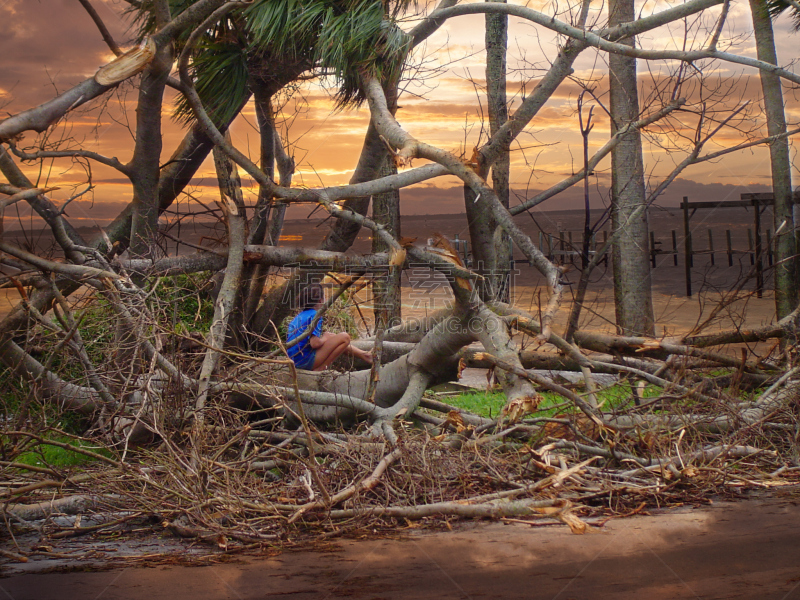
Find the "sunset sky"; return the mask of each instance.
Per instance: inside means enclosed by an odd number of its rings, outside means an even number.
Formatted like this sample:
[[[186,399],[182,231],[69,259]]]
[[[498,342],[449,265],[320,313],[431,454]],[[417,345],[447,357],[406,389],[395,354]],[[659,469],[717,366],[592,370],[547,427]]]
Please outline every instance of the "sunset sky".
[[[13,114],[47,100],[88,77],[113,57],[77,0],[0,0],[0,114]],[[417,52],[416,60],[430,70],[425,81],[410,82],[400,101],[398,119],[414,136],[444,148],[469,154],[481,136],[480,104],[485,107],[484,91],[483,15],[454,18]],[[316,186],[346,183],[357,161],[368,118],[367,108],[333,113],[329,94],[318,84],[306,85],[301,102],[288,104],[287,113],[301,107],[288,136],[298,164],[296,185]],[[518,140],[525,148],[512,155],[512,188],[523,197],[552,185],[581,167],[581,143],[576,112],[577,82],[565,83]],[[757,148],[689,168],[658,202],[673,207],[684,194],[696,199],[737,199],[742,191],[765,191],[769,185],[768,153]],[[131,154],[135,91],[130,85],[111,97],[101,114],[97,102],[72,114],[68,121],[50,132],[50,141],[72,138],[74,144],[128,161]],[[521,94],[531,92],[555,52],[555,36],[547,30],[510,18],[508,91],[512,110],[519,105]],[[92,178],[98,188],[69,208],[70,219],[77,225],[106,224],[130,198],[130,188],[124,176],[106,167],[92,164]],[[463,212],[462,190],[455,178],[442,178],[402,192],[402,214]],[[719,94],[733,106],[746,100],[754,101],[745,111],[758,118],[760,89],[757,74],[740,66],[718,63],[705,67],[712,85],[720,85]],[[28,174],[40,185],[58,185],[62,188],[51,196],[61,202],[85,185],[87,175],[82,165],[59,160],[48,170],[26,167]],[[676,143],[675,133],[645,139],[645,164],[652,183],[658,183],[686,154],[667,153],[663,146]],[[731,4],[731,20],[722,37],[732,53],[755,56],[747,4],[738,0]],[[576,65],[575,78],[595,81],[598,94],[604,102],[606,60],[603,54],[587,50]],[[258,141],[253,108],[248,106],[232,128],[233,143],[256,160]],[[649,98],[655,88],[664,84],[673,65],[651,62],[649,69],[640,64],[640,85],[644,111],[659,106]],[[128,25],[121,17],[122,0],[92,0],[120,44],[130,44]],[[800,35],[792,32],[788,18],[775,24],[779,58],[784,65],[796,59]],[[682,24],[654,31],[638,40],[642,47],[661,49],[681,44]],[[211,202],[216,196],[216,181],[210,160],[197,178],[195,191]],[[603,206],[610,177],[607,161],[592,180],[592,205]],[[596,125],[590,138],[590,153],[609,139],[608,119],[595,108]],[[163,161],[170,155],[184,134],[166,113]],[[743,141],[742,133],[727,127],[706,147],[709,152]],[[573,189],[541,208],[577,208],[581,190]],[[800,122],[800,102],[787,88],[787,117],[790,124]],[[672,122],[679,133],[692,137],[697,118],[687,114]],[[636,3],[643,15],[666,7],[668,3]],[[720,8],[709,11],[695,27],[711,26]],[[553,15],[555,4],[529,2],[528,6]],[[698,89],[682,91],[691,101],[701,98]],[[296,218],[308,213],[308,207],[292,211]],[[599,10],[591,16],[601,24],[605,17]],[[28,132],[23,143],[33,144],[36,136]],[[753,129],[753,120],[739,123],[740,128]],[[708,39],[702,33],[695,45]]]

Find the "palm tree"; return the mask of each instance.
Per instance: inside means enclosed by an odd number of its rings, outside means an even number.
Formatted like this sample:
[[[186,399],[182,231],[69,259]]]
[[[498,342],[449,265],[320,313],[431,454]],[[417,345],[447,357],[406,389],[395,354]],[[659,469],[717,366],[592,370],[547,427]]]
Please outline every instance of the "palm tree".
[[[233,12],[209,29],[194,51],[192,63],[196,89],[210,117],[221,128],[227,127],[254,94],[261,138],[261,169],[273,178],[276,150],[281,144],[271,119],[274,95],[301,77],[320,77],[335,85],[336,108],[360,105],[365,99],[360,84],[364,74],[396,85],[411,39],[394,23],[410,1],[354,0],[258,0],[253,4]],[[281,320],[265,302],[262,310],[256,311],[256,305],[263,292],[264,274],[258,268],[246,268],[243,277],[240,319],[244,314],[256,332],[266,327],[271,319]],[[272,213],[272,222],[268,223],[272,198],[261,190],[250,227],[249,244],[274,243],[279,235],[283,212],[279,210]],[[354,182],[376,178],[384,162],[386,149],[374,128],[370,128]],[[344,251],[351,245],[359,231],[346,221],[336,221],[324,249]],[[140,38],[152,32],[156,26],[151,0],[145,0],[133,13]],[[195,117],[188,103],[182,97],[177,104],[175,115],[180,122],[191,125]],[[198,0],[169,0],[172,16],[184,11]],[[357,211],[366,213],[369,199],[354,199]]]
[[[366,100],[360,88],[360,75],[364,72],[383,79],[401,67],[409,45],[409,38],[394,22],[411,0],[399,0],[389,3],[379,0],[258,0],[251,5],[233,12],[209,30],[195,53],[193,60],[197,89],[209,112],[218,122],[225,122],[247,96],[251,78],[267,81],[278,76],[282,67],[288,63],[301,64],[307,70],[334,81],[337,87],[336,98],[338,107],[357,105]],[[146,0],[127,11],[133,14],[140,38],[155,31],[155,21],[152,12],[153,0]],[[181,14],[198,0],[170,0],[171,15]],[[177,116],[187,121],[192,119],[188,105],[179,102]]]

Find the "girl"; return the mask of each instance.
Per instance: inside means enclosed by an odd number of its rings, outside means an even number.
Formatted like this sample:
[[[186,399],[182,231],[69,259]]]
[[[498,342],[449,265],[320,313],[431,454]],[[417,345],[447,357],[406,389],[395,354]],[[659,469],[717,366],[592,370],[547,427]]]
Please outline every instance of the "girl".
[[[300,305],[302,310],[289,324],[287,336],[288,355],[299,369],[318,371],[324,370],[338,357],[343,353],[360,358],[370,364],[372,363],[372,355],[351,345],[351,338],[347,332],[338,333],[322,332],[322,318],[318,321],[311,335],[298,343],[291,345],[293,340],[303,335],[314,319],[317,312],[324,304],[324,294],[321,284],[312,284],[302,291],[300,297]]]

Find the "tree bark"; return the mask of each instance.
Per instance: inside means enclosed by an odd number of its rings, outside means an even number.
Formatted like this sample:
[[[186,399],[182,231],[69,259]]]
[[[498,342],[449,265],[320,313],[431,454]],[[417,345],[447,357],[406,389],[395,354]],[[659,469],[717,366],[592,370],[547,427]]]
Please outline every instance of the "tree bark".
[[[136,143],[133,158],[130,165],[133,188],[133,207],[130,251],[135,258],[154,258],[155,254],[159,215],[158,190],[162,144],[161,118],[163,94],[172,64],[173,56],[171,44],[159,51],[142,76],[137,107]]]
[[[654,335],[654,316],[652,303],[648,232],[641,136],[638,129],[632,128],[612,150],[612,233],[620,232],[612,251],[615,305],[618,330],[629,335]],[[639,118],[636,59],[616,54],[609,54],[609,71],[611,135]],[[609,5],[609,27],[636,20],[633,0],[610,0]],[[626,37],[618,43],[634,46],[634,40]]]
[[[464,319],[451,314],[437,324],[412,351],[381,367],[375,395],[375,404],[383,408],[391,407],[400,400],[408,387],[414,373],[425,372],[432,382],[446,381],[457,372],[459,349],[477,339]],[[341,373],[330,371],[317,372],[297,371],[297,386],[304,390],[321,391],[363,400],[367,397],[371,378],[370,369]],[[292,386],[292,371],[281,366],[257,364],[247,365],[228,376],[232,381],[255,384],[254,390],[263,389],[264,384]],[[349,410],[346,403],[340,406],[320,405],[305,408],[307,417],[319,422],[351,421],[358,411]],[[264,396],[262,400],[272,404],[275,399]]]
[[[287,317],[293,305],[293,295],[299,292],[300,286],[311,282],[292,279],[284,286],[280,286],[267,294],[252,320],[252,327],[254,331],[263,335],[272,335],[270,323],[278,324]],[[369,123],[358,163],[349,183],[356,184],[370,181],[378,178],[389,151],[373,123]],[[320,246],[320,250],[334,252],[345,252],[352,246],[361,228],[359,224],[343,219],[335,219],[325,239]],[[370,204],[370,196],[347,198],[342,206],[346,210],[350,210],[360,215],[366,215]],[[390,111],[394,114],[397,107],[397,81],[384,86]]]
[[[376,330],[395,326],[401,322],[401,289],[400,285],[401,269],[389,269],[385,276],[381,275],[373,278],[372,289]],[[393,190],[382,194],[377,194],[372,197],[373,210],[372,211],[373,221],[382,226],[398,241],[401,235],[400,224],[400,195],[398,190]],[[397,173],[397,168],[387,152],[379,176],[383,177]],[[387,252],[391,249],[378,236],[373,234],[372,239],[372,249],[373,253]]]
[[[508,29],[508,16],[504,14],[490,14],[485,16],[486,24],[485,43],[487,52],[486,69],[487,102],[491,137],[495,136],[508,119],[506,84]],[[496,259],[496,272],[491,279],[494,290],[493,298],[508,303],[510,291],[511,249],[509,236],[500,228],[495,228],[494,241]],[[510,164],[510,149],[507,145],[492,166],[492,182],[494,191],[504,208],[509,208]],[[485,0],[489,2],[504,2],[508,0]]]
[[[774,202],[773,214],[774,218],[775,269],[774,278],[776,312],[778,320],[791,313],[798,304],[798,264],[792,195],[791,163],[788,138],[784,136],[787,131],[781,82],[777,74],[759,71],[769,136],[778,136],[769,144]],[[758,60],[778,65],[772,23],[766,4],[763,0],[749,0]]]
[[[368,181],[377,178],[388,150],[371,122],[368,127],[364,142],[357,166],[349,183],[354,184]],[[361,227],[354,223],[339,219],[334,222],[320,249],[337,252],[343,252],[350,248],[355,240]],[[362,215],[366,215],[370,202],[370,196],[365,196],[347,199],[344,203],[344,207]]]
[[[237,300],[240,296],[240,284],[243,268],[243,256],[246,234],[246,221],[244,205],[236,164],[220,150],[215,147],[214,156],[221,196],[219,204],[225,216],[230,244],[227,266],[221,288],[216,300],[213,318],[206,340],[208,346],[200,372],[198,395],[195,405],[200,421],[203,417],[202,413],[207,397],[209,384],[218,363],[220,355],[228,334],[228,326],[237,307]]]
[[[274,180],[274,175],[276,134],[272,114],[272,97],[263,86],[256,86],[254,90],[256,114],[260,137],[261,168],[267,176]],[[251,223],[248,243],[277,245],[278,240],[271,237],[268,230],[273,198],[272,191],[260,184],[258,197]],[[244,290],[243,295],[244,300],[242,310],[243,322],[247,323],[254,313],[261,298],[269,269],[257,264],[245,265],[242,277]]]
[[[491,209],[488,199],[474,191],[469,184],[464,183],[464,191],[465,211],[467,216],[470,239],[470,245],[472,260],[471,269],[483,277],[482,281],[478,285],[478,290],[481,298],[486,301],[494,300],[497,293],[496,276],[498,271],[497,248],[495,244],[495,236],[498,226]],[[487,170],[481,170],[479,174],[483,179],[487,174]]]

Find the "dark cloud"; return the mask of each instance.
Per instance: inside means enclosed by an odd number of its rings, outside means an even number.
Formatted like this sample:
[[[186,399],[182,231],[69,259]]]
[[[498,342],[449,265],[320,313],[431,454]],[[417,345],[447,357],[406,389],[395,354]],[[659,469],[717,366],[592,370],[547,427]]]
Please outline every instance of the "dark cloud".
[[[110,53],[91,19],[79,3],[73,0],[6,0],[0,7],[0,87],[12,95],[12,103],[4,109],[15,112],[51,99],[54,89],[63,90],[73,86],[94,73],[98,67],[106,61]],[[94,0],[93,4],[118,42],[123,45],[129,36],[127,25],[119,16],[120,10],[110,8],[121,3],[111,0]]]

